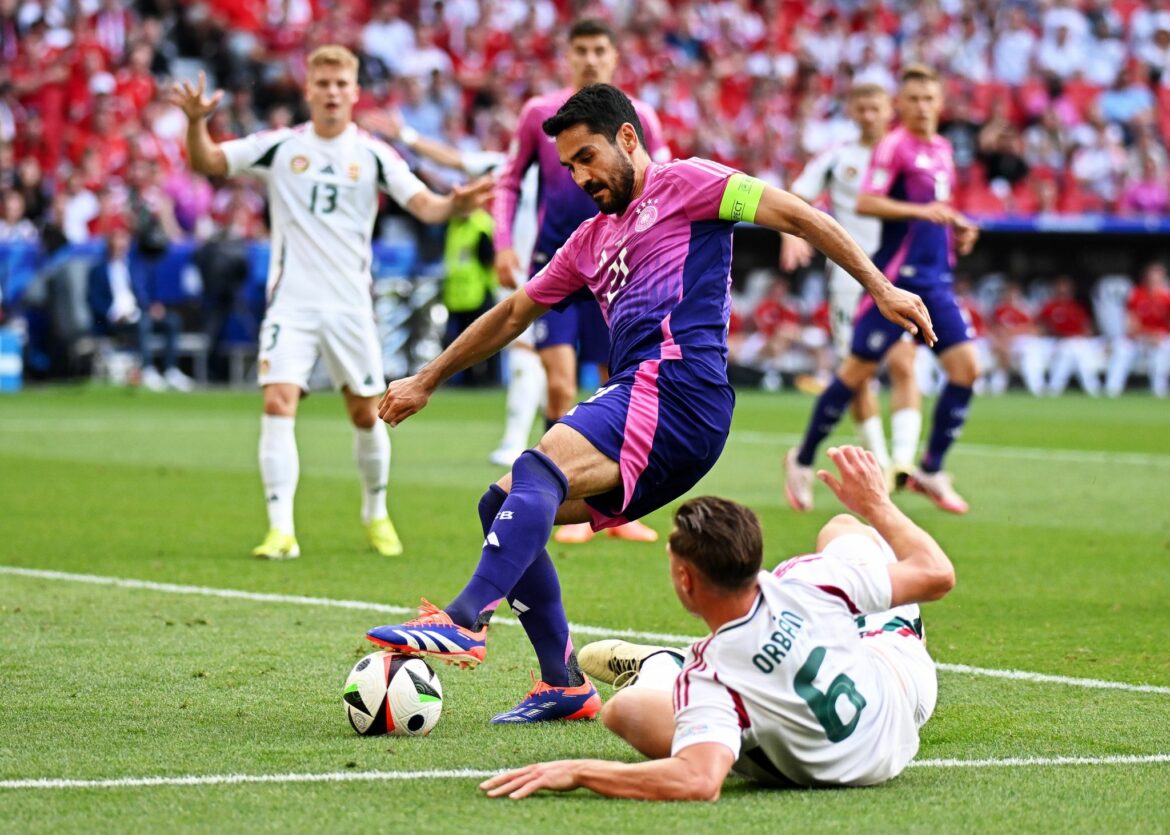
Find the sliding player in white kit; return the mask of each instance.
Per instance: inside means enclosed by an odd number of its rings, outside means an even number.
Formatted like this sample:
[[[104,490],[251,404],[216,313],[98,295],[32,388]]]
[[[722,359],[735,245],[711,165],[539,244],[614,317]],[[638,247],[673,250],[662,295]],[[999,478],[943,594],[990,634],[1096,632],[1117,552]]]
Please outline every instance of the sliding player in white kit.
[[[208,134],[204,118],[219,104],[222,92],[205,99],[202,73],[198,85],[180,84],[171,98],[188,115],[187,150],[192,169],[213,176],[255,174],[267,180],[271,219],[271,257],[268,280],[268,307],[260,332],[259,379],[264,395],[259,454],[269,519],[269,535],[252,553],[260,558],[285,559],[300,556],[293,521],[293,500],[300,471],[293,426],[299,400],[308,390],[309,374],[321,355],[334,383],[341,388],[354,430],[354,454],[363,486],[362,518],[371,546],[386,557],[402,554],[402,545],[385,507],[391,444],[376,409],[384,384],[381,345],[372,311],[371,240],[381,191],[425,223],[439,223],[458,213],[468,213],[485,203],[491,184],[488,179],[443,196],[430,192],[390,147],[359,130],[350,118],[360,92],[357,84],[358,58],[346,48],[330,44],[314,51],[309,57],[305,96],[312,121],[301,126],[258,133],[238,140],[215,144]]]
[[[536,764],[491,778],[480,785],[491,796],[523,797],[542,789],[563,791],[583,787],[610,797],[717,800],[729,771],[770,786],[867,786],[889,781],[903,771],[919,750],[919,729],[932,714],[938,693],[935,667],[923,644],[917,603],[942,598],[954,585],[953,566],[934,539],[905,516],[888,498],[884,475],[871,452],[852,446],[827,451],[841,476],[817,473],[848,509],[872,523],[870,528],[848,515],[835,516],[817,535],[817,553],[788,560],[772,572],[761,571],[762,537],[757,517],[743,505],[709,496],[690,500],[677,510],[668,548],[671,578],[681,604],[709,625],[713,633],[689,647],[680,670],[677,651],[606,641],[584,647],[579,660],[592,675],[612,681],[619,670],[637,670],[637,682],[619,691],[602,709],[606,726],[653,760],[639,763],[575,760]]]
[[[860,132],[857,139],[832,146],[810,161],[790,187],[791,192],[813,204],[827,191],[834,217],[870,257],[880,245],[881,220],[856,213],[857,199],[875,147],[887,133],[893,115],[889,93],[878,84],[859,84],[850,89],[847,99],[848,113]],[[907,339],[896,344],[885,356],[891,383],[891,412],[892,458],[888,450],[878,400],[871,386],[862,387],[850,409],[864,447],[872,450],[891,481],[902,481],[913,470],[921,432],[921,396],[915,380],[915,344]],[[855,280],[831,261],[826,267],[830,312],[830,328],[839,361],[850,355],[853,325],[863,293]],[[809,263],[813,250],[805,240],[785,234],[782,245],[782,267],[790,272]]]

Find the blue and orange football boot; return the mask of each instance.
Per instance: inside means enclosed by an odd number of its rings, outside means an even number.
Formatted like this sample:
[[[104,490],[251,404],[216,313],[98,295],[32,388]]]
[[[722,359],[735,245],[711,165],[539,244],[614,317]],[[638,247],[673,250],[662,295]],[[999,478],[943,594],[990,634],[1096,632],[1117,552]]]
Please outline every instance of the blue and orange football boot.
[[[464,668],[475,667],[486,658],[487,624],[479,626],[478,630],[469,629],[454,623],[448,614],[424,598],[419,609],[419,616],[402,624],[376,627],[367,632],[367,639],[376,645],[404,653],[428,656],[449,664],[458,664]]]
[[[558,720],[587,720],[595,718],[601,709],[602,703],[597,691],[586,676],[581,686],[555,687],[537,679],[533,673],[534,687],[517,706],[492,718],[491,724],[510,724],[529,723]]]

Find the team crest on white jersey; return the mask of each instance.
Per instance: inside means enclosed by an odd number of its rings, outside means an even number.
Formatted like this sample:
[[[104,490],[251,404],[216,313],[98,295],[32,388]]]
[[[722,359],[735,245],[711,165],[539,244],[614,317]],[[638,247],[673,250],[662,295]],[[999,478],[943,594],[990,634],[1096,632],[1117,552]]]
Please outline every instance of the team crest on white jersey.
[[[361,172],[361,167],[357,162],[349,164],[347,171],[349,178],[356,183],[359,180]]]
[[[635,229],[638,233],[644,231],[656,222],[658,215],[658,210],[656,206],[657,198],[652,198],[644,203],[636,209],[637,219],[635,223]]]
[[[309,168],[310,162],[307,156],[301,155],[295,155],[290,162],[290,167],[293,172],[297,174],[303,173]]]

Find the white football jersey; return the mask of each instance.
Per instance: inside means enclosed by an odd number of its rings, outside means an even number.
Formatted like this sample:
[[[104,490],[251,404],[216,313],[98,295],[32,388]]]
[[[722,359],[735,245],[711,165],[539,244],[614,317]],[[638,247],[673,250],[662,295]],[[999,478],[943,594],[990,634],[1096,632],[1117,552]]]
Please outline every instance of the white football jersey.
[[[378,206],[378,191],[386,191],[401,207],[426,187],[393,149],[351,124],[338,136],[327,140],[316,135],[310,122],[296,127],[258,133],[222,144],[231,174],[252,173],[267,179],[271,226],[271,255],[268,280],[268,306],[284,311],[335,309],[371,309],[371,239]]]
[[[833,215],[841,225],[869,256],[877,250],[880,240],[881,220],[856,214],[856,207],[861,185],[869,165],[873,149],[855,140],[833,146],[810,160],[792,185],[790,191],[808,202],[813,202],[827,189],[829,193]]]
[[[910,623],[895,640],[907,646],[911,664],[900,665],[900,649],[859,634],[860,616],[890,609],[891,587],[885,560],[868,549],[800,557],[759,575],[761,592],[748,614],[693,645],[674,687],[676,726],[672,754],[696,743],[717,742],[727,746],[737,758],[734,771],[771,785],[873,785],[900,774],[919,749],[918,725],[934,707],[917,717],[910,670],[920,664],[933,682],[933,665],[916,635]]]

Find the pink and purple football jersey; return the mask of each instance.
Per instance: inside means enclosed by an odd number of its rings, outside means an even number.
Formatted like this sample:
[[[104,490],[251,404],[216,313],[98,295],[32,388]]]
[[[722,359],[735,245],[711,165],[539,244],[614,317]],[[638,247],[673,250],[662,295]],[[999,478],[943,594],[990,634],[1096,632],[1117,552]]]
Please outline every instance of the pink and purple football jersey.
[[[732,221],[721,218],[721,208],[735,169],[695,158],[647,166],[642,194],[620,215],[598,214],[584,222],[550,261],[524,288],[534,302],[551,307],[586,286],[598,301],[611,333],[610,372],[615,375],[647,359],[705,358],[726,373],[726,326],[730,309],[730,280]]]
[[[954,193],[955,177],[952,148],[948,140],[937,135],[929,141],[922,140],[903,128],[897,128],[889,133],[876,147],[861,192],[913,203],[950,202]],[[892,282],[922,274],[931,276],[950,272],[954,264],[951,228],[921,220],[887,221],[882,222],[881,242],[872,260]]]
[[[560,164],[554,138],[544,134],[542,127],[544,121],[555,114],[574,92],[570,87],[529,100],[522,110],[509,154],[495,190],[492,211],[495,228],[494,237],[497,250],[512,248],[512,227],[524,173],[534,163],[539,166],[537,236],[534,251],[548,260],[584,220],[597,215],[598,209],[591,197],[576,185],[567,169]],[[643,102],[631,99],[645,134],[646,149],[652,158],[660,160],[669,154],[660,124],[653,110]]]

